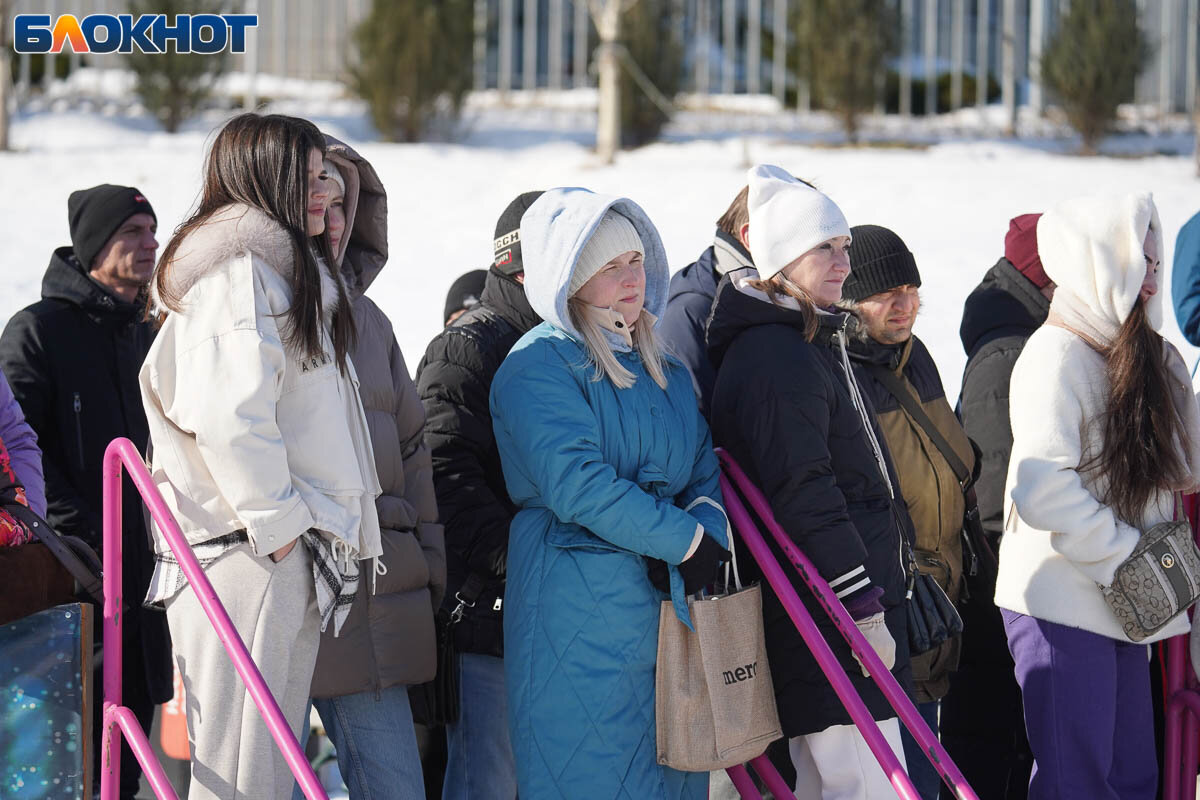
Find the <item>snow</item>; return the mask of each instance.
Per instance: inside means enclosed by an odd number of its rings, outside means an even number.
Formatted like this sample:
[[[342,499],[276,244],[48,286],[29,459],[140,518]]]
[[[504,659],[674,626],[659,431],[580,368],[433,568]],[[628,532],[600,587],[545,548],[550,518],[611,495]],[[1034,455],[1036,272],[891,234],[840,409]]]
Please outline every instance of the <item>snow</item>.
[[[373,163],[389,192],[391,262],[368,292],[390,316],[411,370],[415,370],[429,340],[439,331],[446,288],[460,273],[488,265],[496,217],[516,194],[532,189],[574,184],[634,198],[658,226],[675,270],[693,261],[711,242],[713,223],[743,184],[746,167],[755,162],[774,162],[812,181],[839,203],[852,224],[877,223],[898,231],[915,255],[923,277],[921,313],[916,328],[938,363],[950,399],[956,398],[965,359],[957,334],[964,298],[1001,254],[1009,219],[1079,194],[1152,190],[1164,225],[1168,266],[1161,285],[1168,288],[1175,233],[1200,207],[1200,189],[1190,155],[1191,137],[1176,128],[1115,138],[1105,146],[1110,153],[1150,153],[1139,158],[1070,156],[1073,143],[1057,134],[1025,142],[989,138],[969,117],[991,117],[979,125],[996,125],[995,112],[964,111],[908,126],[918,132],[890,147],[847,147],[819,121],[802,131],[791,114],[752,113],[741,130],[731,129],[729,112],[684,112],[663,142],[620,155],[615,165],[600,165],[590,150],[594,120],[587,93],[544,107],[504,103],[492,95],[471,98],[456,141],[407,145],[378,143],[358,104],[323,84],[315,90],[319,99],[280,91],[270,110],[309,116],[325,130],[345,138]],[[71,191],[103,182],[137,185],[157,208],[163,245],[197,198],[204,154],[220,111],[190,122],[179,135],[166,135],[132,105],[96,87],[125,85],[112,76],[86,87],[96,93],[92,111],[62,109],[47,101],[16,118],[12,133],[17,152],[0,154],[6,190],[0,194],[0,217],[6,221],[0,255],[7,291],[0,295],[0,322],[39,297],[41,275],[54,248],[69,243],[65,200]],[[867,121],[872,137],[892,142],[899,120],[884,118]],[[1193,362],[1198,352],[1183,343],[1169,310],[1165,332]]]

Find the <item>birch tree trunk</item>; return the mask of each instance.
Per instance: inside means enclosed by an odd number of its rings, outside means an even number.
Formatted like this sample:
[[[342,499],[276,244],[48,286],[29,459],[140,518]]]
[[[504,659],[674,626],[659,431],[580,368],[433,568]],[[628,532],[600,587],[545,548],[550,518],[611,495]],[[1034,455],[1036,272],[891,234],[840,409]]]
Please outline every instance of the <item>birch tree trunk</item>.
[[[9,150],[10,105],[12,90],[11,72],[9,53],[10,44],[8,40],[9,20],[11,5],[9,0],[0,0],[0,152]]]
[[[612,164],[620,147],[620,95],[619,66],[616,49],[619,45],[621,12],[633,5],[636,0],[590,0],[589,4],[600,41],[597,52],[598,95],[597,144],[597,154],[602,163]]]

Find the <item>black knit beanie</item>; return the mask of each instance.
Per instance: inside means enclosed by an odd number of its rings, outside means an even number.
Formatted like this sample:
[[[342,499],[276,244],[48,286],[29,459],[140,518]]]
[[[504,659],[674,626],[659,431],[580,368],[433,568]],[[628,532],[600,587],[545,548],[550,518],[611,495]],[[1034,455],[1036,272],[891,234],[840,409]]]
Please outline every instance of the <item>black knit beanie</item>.
[[[153,208],[139,190],[133,187],[103,184],[87,189],[75,191],[69,196],[68,205],[70,233],[75,255],[87,271],[91,269],[95,258],[118,228],[134,214],[146,213],[157,219]]]
[[[448,324],[450,318],[456,311],[469,310],[479,304],[486,282],[487,270],[480,269],[470,271],[458,277],[452,284],[448,292],[444,309],[444,324]]]
[[[921,278],[912,254],[899,236],[889,229],[874,225],[861,225],[851,228],[852,241],[849,252],[851,271],[842,288],[843,299],[857,302],[876,294],[905,285],[921,286]]]
[[[532,191],[519,195],[507,206],[498,219],[494,237],[494,269],[510,277],[524,271],[521,252],[520,233],[520,224],[524,213],[544,192]]]

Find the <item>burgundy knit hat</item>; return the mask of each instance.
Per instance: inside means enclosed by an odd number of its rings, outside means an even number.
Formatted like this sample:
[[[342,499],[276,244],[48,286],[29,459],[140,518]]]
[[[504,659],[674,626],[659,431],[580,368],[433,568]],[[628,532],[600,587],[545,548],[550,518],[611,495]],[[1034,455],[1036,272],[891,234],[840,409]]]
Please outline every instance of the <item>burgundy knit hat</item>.
[[[1040,289],[1047,287],[1052,282],[1044,270],[1038,253],[1037,240],[1037,221],[1043,214],[1026,214],[1013,218],[1010,222],[1010,227],[1005,239],[1005,258],[1013,264],[1015,268]]]

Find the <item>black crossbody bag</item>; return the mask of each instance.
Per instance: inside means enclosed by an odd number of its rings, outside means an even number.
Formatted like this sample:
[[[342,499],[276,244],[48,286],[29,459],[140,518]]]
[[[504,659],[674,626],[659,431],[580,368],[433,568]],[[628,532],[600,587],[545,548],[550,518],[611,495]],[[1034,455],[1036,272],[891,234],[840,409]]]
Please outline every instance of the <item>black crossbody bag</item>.
[[[900,380],[893,372],[883,367],[871,366],[871,373],[921,427],[954,472],[966,504],[961,534],[964,546],[967,573],[973,577],[982,574],[986,580],[994,581],[997,567],[996,557],[988,543],[982,526],[971,472]],[[963,627],[961,617],[933,577],[915,569],[915,559],[908,606],[908,619],[910,648],[914,654],[928,652],[947,640],[962,633]]]

